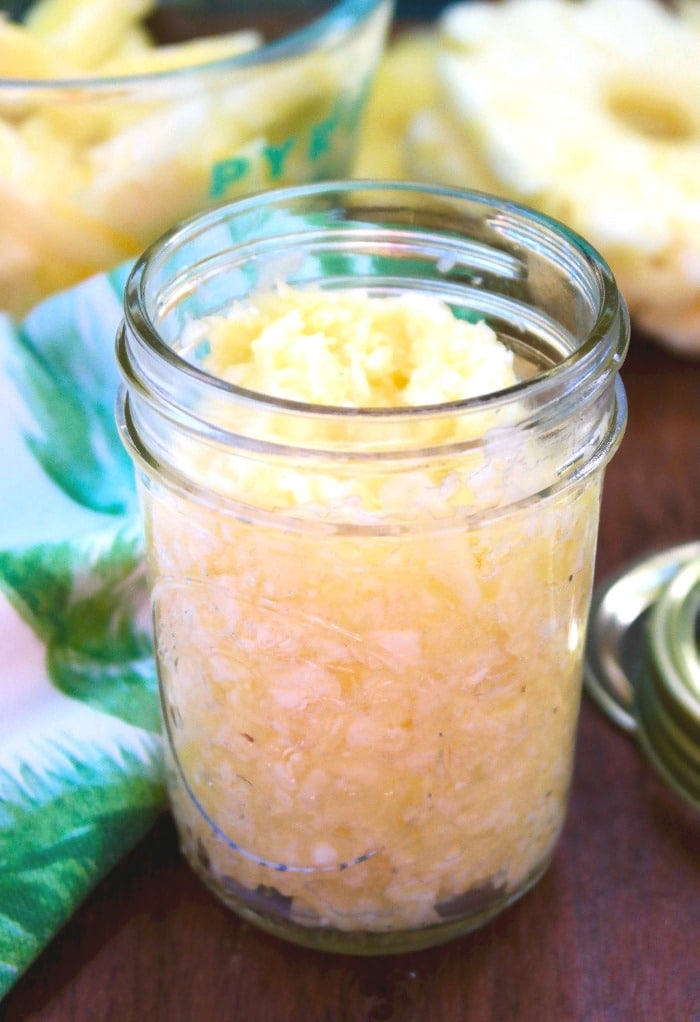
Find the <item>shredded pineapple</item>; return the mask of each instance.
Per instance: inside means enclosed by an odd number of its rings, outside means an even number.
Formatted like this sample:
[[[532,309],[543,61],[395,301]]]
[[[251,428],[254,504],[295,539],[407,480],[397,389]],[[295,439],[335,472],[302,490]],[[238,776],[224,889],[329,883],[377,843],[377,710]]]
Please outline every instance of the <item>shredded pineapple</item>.
[[[227,314],[190,322],[183,332],[183,351],[211,350],[202,367],[210,373],[247,390],[278,398],[340,408],[401,409],[440,405],[506,389],[516,382],[512,354],[486,323],[458,320],[445,303],[430,295],[406,294],[396,297],[374,298],[361,291],[297,290],[282,286],[273,291],[258,293],[251,304],[235,304]],[[348,520],[406,511],[407,501],[423,514],[441,518],[478,497],[464,488],[486,459],[478,448],[462,455],[468,471],[452,477],[443,489],[447,472],[443,463],[433,470],[421,460],[405,473],[397,490],[385,473],[364,473],[352,464],[331,471],[323,462],[302,473],[283,465],[272,468],[261,462],[231,458],[228,452],[214,449],[204,461],[195,452],[193,472],[202,483],[268,508],[295,508],[297,513],[313,516],[318,505],[331,505]],[[465,445],[470,439],[507,424],[513,412],[503,407],[478,414],[427,416],[411,423],[410,443],[427,447],[449,443]],[[339,420],[277,420],[270,410],[265,429],[283,442],[322,443],[329,448],[361,441],[352,417]],[[503,499],[525,472],[533,485],[541,472],[534,449],[524,443],[518,457],[518,470],[508,472],[509,485],[497,480]],[[382,433],[386,440],[402,434],[401,424],[384,421]],[[480,480],[481,497],[491,492],[485,479]],[[501,461],[512,456],[510,450],[499,455]]]
[[[286,398],[339,407],[411,407],[457,401],[502,389],[515,383],[512,354],[483,321],[476,324],[456,319],[447,305],[435,297],[405,294],[395,298],[373,298],[362,292],[321,292],[314,290],[295,290],[281,285],[277,290],[256,295],[254,303],[235,305],[226,316],[209,320],[206,327],[212,350],[206,366],[216,375],[247,389]]]
[[[225,901],[273,928],[290,923],[316,932],[322,946],[324,931],[402,933],[448,924],[476,925],[526,889],[546,866],[564,819],[578,707],[585,614],[589,598],[597,516],[598,481],[472,518],[473,501],[514,473],[532,493],[532,469],[521,461],[527,441],[521,436],[509,459],[473,462],[463,453],[426,458],[418,424],[407,463],[377,459],[369,481],[359,463],[267,455],[246,444],[222,461],[216,445],[185,442],[178,454],[189,485],[182,491],[150,484],[143,487],[159,668],[169,735],[169,786],[184,849],[194,866]],[[447,424],[457,416],[449,401],[511,386],[515,379],[509,354],[488,326],[460,321],[441,302],[428,297],[372,298],[363,293],[282,290],[234,307],[229,316],[189,324],[181,351],[204,350],[207,371],[238,384],[297,401],[388,409],[442,402]],[[292,416],[278,425],[285,443],[297,440]],[[331,438],[316,421],[315,441]],[[343,495],[354,514],[347,530]],[[314,473],[327,484],[309,492]],[[362,516],[369,492],[374,514]],[[385,528],[397,515],[404,527]]]

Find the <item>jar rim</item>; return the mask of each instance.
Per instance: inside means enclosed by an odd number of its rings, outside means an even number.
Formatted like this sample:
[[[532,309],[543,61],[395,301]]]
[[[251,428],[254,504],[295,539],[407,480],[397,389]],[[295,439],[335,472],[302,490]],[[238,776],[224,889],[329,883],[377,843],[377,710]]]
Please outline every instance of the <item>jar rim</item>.
[[[337,420],[394,421],[491,410],[541,391],[543,400],[550,389],[560,389],[563,383],[574,375],[578,383],[592,371],[603,375],[619,369],[626,353],[629,336],[628,312],[609,266],[597,250],[568,226],[527,206],[487,193],[407,181],[356,179],[340,179],[277,188],[233,200],[181,221],[146,249],[132,269],[125,287],[124,322],[138,341],[172,369],[188,378],[198,389],[270,411]],[[504,389],[454,401],[423,405],[382,407],[369,406],[349,407],[295,400],[245,388],[204,371],[178,354],[164,341],[147,310],[146,289],[153,269],[180,243],[201,234],[222,218],[325,195],[367,192],[403,193],[468,202],[525,224],[552,240],[567,246],[596,283],[599,299],[596,319],[583,341],[567,356],[543,370]]]

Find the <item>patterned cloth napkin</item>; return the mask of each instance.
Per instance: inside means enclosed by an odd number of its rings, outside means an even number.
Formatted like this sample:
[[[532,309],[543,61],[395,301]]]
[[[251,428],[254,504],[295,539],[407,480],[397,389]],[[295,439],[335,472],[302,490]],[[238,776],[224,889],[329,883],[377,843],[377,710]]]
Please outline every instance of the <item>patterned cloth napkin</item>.
[[[0,1000],[102,876],[142,837],[164,806],[157,689],[131,463],[118,438],[113,416],[118,380],[113,341],[121,316],[122,293],[129,267],[124,267],[43,302],[20,325],[0,318]]]

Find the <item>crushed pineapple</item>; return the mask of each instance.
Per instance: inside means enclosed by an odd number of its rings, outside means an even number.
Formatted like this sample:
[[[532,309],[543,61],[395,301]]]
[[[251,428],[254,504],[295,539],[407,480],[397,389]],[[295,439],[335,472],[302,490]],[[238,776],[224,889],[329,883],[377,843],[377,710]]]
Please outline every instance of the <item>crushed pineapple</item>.
[[[512,353],[498,339],[494,331],[482,321],[475,324],[457,319],[445,303],[430,295],[406,294],[391,298],[371,297],[360,291],[327,292],[280,287],[265,294],[257,294],[253,303],[235,305],[226,316],[208,321],[206,327],[212,350],[205,365],[213,374],[245,388],[279,397],[339,407],[393,407],[438,404],[493,392],[515,384]]]
[[[525,890],[547,865],[564,819],[578,713],[584,624],[590,593],[598,504],[598,481],[584,480],[571,488],[474,515],[469,498],[517,468],[519,448],[499,467],[452,452],[431,466],[417,436],[410,461],[421,461],[422,486],[413,487],[414,466],[376,460],[385,515],[344,525],[333,487],[317,490],[314,518],[299,517],[294,493],[307,497],[308,458],[261,453],[253,443],[221,462],[215,445],[183,446],[183,473],[198,484],[183,490],[148,484],[142,486],[158,660],[167,730],[169,788],[184,851],[208,884],[235,909],[274,929],[291,925],[312,932],[385,934],[482,921]],[[412,295],[395,298],[282,290],[190,328],[183,350],[208,349],[207,370],[239,384],[301,401],[402,408],[508,387],[515,379],[509,353],[486,325],[460,322],[438,300]],[[326,479],[336,471],[358,500],[367,493],[360,465],[348,469],[342,460],[322,466]],[[403,527],[381,528],[401,508]],[[262,517],[250,499],[252,475],[258,510],[272,490]],[[281,502],[280,474],[292,479]]]
[[[512,353],[483,321],[472,323],[456,318],[448,306],[433,296],[413,294],[375,299],[360,291],[294,290],[284,287],[256,295],[254,303],[233,305],[226,317],[212,317],[187,325],[183,337],[183,350],[195,350],[204,343],[211,352],[203,364],[207,371],[245,389],[285,399],[341,408],[403,409],[444,404],[506,389],[516,382]],[[318,505],[331,505],[349,521],[366,514],[385,516],[390,508],[404,510],[407,494],[419,513],[441,517],[456,505],[473,503],[479,496],[467,488],[470,479],[485,462],[484,454],[476,449],[462,456],[471,471],[450,475],[441,462],[436,469],[421,460],[395,484],[393,474],[358,469],[309,465],[303,473],[282,464],[272,469],[258,462],[234,459],[225,451],[213,451],[204,463],[195,455],[196,473],[223,493],[245,498],[261,507],[288,508],[314,516]],[[504,408],[478,415],[429,417],[413,422],[409,439],[414,446],[462,442],[507,423],[511,412]],[[269,433],[281,428],[283,442],[362,443],[352,418],[341,421],[284,421],[278,428],[270,415]],[[519,456],[519,472],[497,473],[502,500],[507,500],[512,486],[526,472],[532,482],[540,470],[530,445]],[[387,420],[383,432],[387,439],[396,431]],[[493,491],[480,479],[481,497]]]

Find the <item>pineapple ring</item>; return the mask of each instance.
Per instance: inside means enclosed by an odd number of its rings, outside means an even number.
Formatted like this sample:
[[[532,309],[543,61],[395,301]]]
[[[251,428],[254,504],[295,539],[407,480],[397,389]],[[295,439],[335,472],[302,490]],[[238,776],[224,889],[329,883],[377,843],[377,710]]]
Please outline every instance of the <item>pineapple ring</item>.
[[[459,137],[462,149],[474,148],[495,189],[568,223],[598,248],[611,264],[636,322],[672,349],[700,356],[700,34],[689,20],[651,0],[506,0],[499,4],[475,0],[448,8],[442,16],[436,70],[443,101],[427,136]],[[432,158],[419,122],[414,126],[422,172],[451,184],[471,184],[469,161]]]

